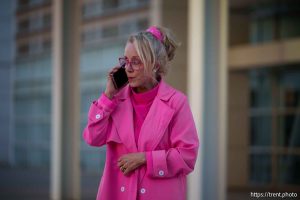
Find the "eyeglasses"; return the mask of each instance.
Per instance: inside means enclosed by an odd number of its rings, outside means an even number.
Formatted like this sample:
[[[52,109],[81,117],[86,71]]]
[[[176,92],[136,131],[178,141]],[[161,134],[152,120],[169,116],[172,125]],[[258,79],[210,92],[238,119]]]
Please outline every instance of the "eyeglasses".
[[[128,69],[129,68],[127,67],[131,67],[129,69],[138,70],[139,70],[142,64],[142,61],[139,59],[135,57],[132,58],[130,62],[127,57],[123,56],[125,57],[120,57],[119,60],[120,66],[123,66]]]

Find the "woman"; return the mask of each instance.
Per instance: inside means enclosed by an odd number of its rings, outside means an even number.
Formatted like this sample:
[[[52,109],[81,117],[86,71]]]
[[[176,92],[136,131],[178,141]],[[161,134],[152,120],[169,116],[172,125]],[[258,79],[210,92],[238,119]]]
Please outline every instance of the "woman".
[[[115,66],[109,73],[105,92],[91,105],[88,116],[88,123],[83,133],[84,140],[90,145],[95,146],[107,145],[106,162],[101,182],[98,191],[97,200],[184,200],[186,196],[186,175],[192,171],[196,160],[199,143],[194,122],[186,96],[164,82],[163,77],[167,71],[168,62],[173,59],[177,45],[171,34],[167,29],[153,26],[146,30],[130,36],[125,48],[124,57],[120,58],[120,67],[124,64],[129,83],[120,90],[115,89],[112,80],[112,74],[120,68]]]

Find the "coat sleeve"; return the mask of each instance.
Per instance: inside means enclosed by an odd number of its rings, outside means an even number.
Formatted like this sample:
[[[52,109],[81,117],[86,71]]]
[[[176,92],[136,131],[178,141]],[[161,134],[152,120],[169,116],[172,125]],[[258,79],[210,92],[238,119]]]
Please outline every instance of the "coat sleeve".
[[[112,127],[112,120],[110,116],[111,112],[112,113],[116,106],[116,100],[111,100],[103,94],[102,94],[100,98],[96,101],[93,101],[93,102],[90,107],[88,114],[88,122],[83,132],[83,138],[86,142],[87,143],[92,146],[101,146],[105,144],[106,144],[106,142],[107,136],[110,131]]]
[[[199,143],[198,137],[195,125],[189,105],[186,97],[184,96],[178,106],[179,108],[170,124],[170,134],[171,148],[164,150],[158,150],[152,151],[146,154],[147,160],[147,173],[150,177],[155,178],[168,178],[176,176],[180,174],[186,175],[193,171],[197,156],[198,151]]]

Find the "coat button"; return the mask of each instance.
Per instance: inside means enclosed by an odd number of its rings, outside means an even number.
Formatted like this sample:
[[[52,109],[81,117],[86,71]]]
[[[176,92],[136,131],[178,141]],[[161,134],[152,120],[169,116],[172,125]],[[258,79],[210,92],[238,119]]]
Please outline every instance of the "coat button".
[[[143,194],[147,191],[146,190],[145,188],[141,188],[140,192]]]
[[[160,170],[159,173],[160,176],[164,176],[164,171],[162,170]]]
[[[95,117],[97,118],[95,119],[100,119],[101,117],[100,113],[99,115],[98,113]]]
[[[120,188],[121,192],[124,192],[125,191],[125,187],[123,186]]]

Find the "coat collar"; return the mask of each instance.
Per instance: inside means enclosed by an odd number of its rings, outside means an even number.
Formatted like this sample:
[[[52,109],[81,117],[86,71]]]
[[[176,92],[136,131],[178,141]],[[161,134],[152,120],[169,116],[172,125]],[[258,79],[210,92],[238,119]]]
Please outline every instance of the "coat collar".
[[[146,118],[141,128],[139,137],[138,144],[136,144],[134,136],[133,105],[132,107],[130,96],[130,89],[128,85],[121,90],[116,97],[119,101],[117,110],[112,116],[116,126],[120,138],[124,144],[130,152],[145,151],[149,151],[155,149],[161,139],[173,116],[174,110],[163,101],[168,101],[171,97],[176,91],[162,80],[161,80],[157,95],[154,100]]]

